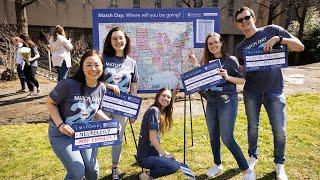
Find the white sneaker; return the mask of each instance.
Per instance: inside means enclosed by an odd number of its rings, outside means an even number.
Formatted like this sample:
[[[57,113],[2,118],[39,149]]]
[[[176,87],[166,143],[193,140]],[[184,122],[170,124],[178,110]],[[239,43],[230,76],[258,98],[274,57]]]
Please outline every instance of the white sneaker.
[[[256,157],[251,156],[249,160],[247,161],[249,168],[249,169],[254,170],[254,168],[258,160],[259,159],[254,158]]]
[[[256,180],[256,173],[252,170],[250,168],[250,172],[248,173],[244,173],[243,176],[243,180]]]
[[[211,178],[216,176],[222,172],[223,168],[223,166],[221,164],[219,165],[214,164],[213,167],[209,168],[206,174],[207,176]]]
[[[28,96],[25,97],[27,98],[33,97],[37,96],[34,92],[30,92]]]
[[[276,164],[276,176],[277,180],[288,180],[286,173],[285,174],[284,164]]]

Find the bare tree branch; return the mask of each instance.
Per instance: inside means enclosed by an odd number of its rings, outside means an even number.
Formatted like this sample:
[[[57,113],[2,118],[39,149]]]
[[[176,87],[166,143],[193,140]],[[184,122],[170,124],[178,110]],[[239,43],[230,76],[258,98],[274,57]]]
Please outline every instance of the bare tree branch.
[[[22,3],[22,7],[25,7],[35,2],[35,1],[39,1],[37,0],[28,0],[30,1],[25,1],[25,3]]]

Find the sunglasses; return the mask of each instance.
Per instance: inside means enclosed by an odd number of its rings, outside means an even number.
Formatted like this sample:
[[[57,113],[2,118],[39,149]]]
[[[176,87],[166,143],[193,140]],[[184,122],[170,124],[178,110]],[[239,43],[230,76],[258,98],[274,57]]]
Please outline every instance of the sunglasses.
[[[237,24],[238,23],[241,23],[245,21],[243,20],[247,21],[253,16],[250,15],[248,16],[246,16],[242,18],[236,19]]]

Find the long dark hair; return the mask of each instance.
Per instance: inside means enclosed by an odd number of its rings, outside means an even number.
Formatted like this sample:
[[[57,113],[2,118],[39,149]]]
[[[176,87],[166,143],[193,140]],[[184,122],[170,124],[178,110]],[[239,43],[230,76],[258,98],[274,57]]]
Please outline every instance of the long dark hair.
[[[205,43],[204,54],[203,58],[204,56],[204,64],[210,63],[209,62],[209,61],[216,58],[213,53],[210,52],[208,46],[208,40],[210,37],[214,37],[214,36],[219,38],[219,41],[222,43],[221,50],[222,57],[226,56],[226,49],[222,38],[220,34],[213,32],[214,33],[209,33],[206,38]]]
[[[123,28],[119,27],[114,27],[109,31],[107,35],[104,44],[103,53],[104,59],[106,56],[111,57],[115,56],[116,53],[114,48],[112,47],[111,38],[113,32],[118,31],[122,31],[124,33],[126,40],[126,44],[124,50],[124,57],[126,58],[129,53],[130,53],[131,49],[131,41],[128,35],[124,30]]]
[[[101,61],[102,65],[104,64],[103,59],[101,55],[98,51],[94,50],[89,50],[85,52],[81,58],[80,62],[80,66],[77,72],[72,78],[73,79],[81,83],[81,95],[84,95],[84,88],[86,84],[86,80],[85,75],[83,69],[83,65],[86,58],[92,56],[98,56]],[[97,79],[98,83],[104,82],[105,78],[105,74],[103,72],[100,77]]]
[[[59,35],[66,36],[66,34],[63,27],[59,25],[58,24],[55,28],[54,32],[53,39],[55,42],[57,40],[57,36]]]
[[[173,102],[175,98],[175,97],[172,96],[170,102],[168,106],[167,106],[162,110],[161,110],[162,108],[159,102],[159,99],[162,93],[166,90],[172,91],[168,88],[164,87],[165,88],[161,88],[156,95],[155,101],[154,102],[152,106],[154,106],[158,108],[161,112],[160,117],[160,131],[161,133],[165,133],[166,131],[170,131],[173,123],[172,115],[173,111]]]
[[[21,33],[19,37],[24,41],[22,43],[27,46],[27,47],[32,48],[36,47],[36,44],[31,40],[30,36],[24,33],[22,35]]]

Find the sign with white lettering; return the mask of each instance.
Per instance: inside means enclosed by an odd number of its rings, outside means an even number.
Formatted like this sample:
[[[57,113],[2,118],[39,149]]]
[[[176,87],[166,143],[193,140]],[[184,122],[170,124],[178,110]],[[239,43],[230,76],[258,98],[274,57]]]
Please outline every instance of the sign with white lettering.
[[[72,127],[75,133],[73,142],[72,146],[72,150],[74,151],[82,149],[94,148],[97,147],[110,146],[120,144],[119,134],[118,130],[120,127],[119,128],[119,123],[118,121],[113,119],[114,120],[102,121],[93,121],[86,123],[76,123],[72,124]]]
[[[200,91],[205,90],[213,86],[215,86],[223,83],[226,82],[223,78],[222,76],[217,74],[219,68],[220,70],[221,66],[220,60],[213,60],[207,64],[200,67],[196,68],[181,75],[181,78],[185,91],[186,94],[191,94]]]
[[[258,48],[244,49],[245,60],[244,62],[245,70],[246,72],[259,71],[265,71],[270,70],[276,68],[284,68],[288,66],[288,55],[287,46],[280,46],[279,49],[274,49],[270,52],[264,52],[262,47]]]
[[[137,119],[139,112],[142,100],[140,97],[135,96],[125,93],[121,92],[121,94],[117,95],[110,91],[107,91],[104,96],[103,98],[102,105],[102,111],[107,112],[127,117],[134,119]]]

